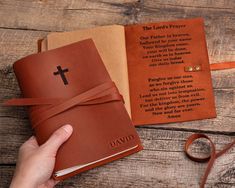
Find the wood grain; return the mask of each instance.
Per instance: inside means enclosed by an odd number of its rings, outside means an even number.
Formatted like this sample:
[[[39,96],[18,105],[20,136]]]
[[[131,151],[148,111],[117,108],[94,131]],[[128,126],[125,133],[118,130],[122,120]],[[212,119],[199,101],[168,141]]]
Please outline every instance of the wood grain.
[[[235,1],[221,0],[200,0],[196,1],[190,0],[181,0],[177,1],[165,0],[101,0],[97,1],[91,0],[87,1],[63,0],[29,0],[25,1],[15,0],[0,0],[0,103],[9,98],[21,96],[11,65],[16,60],[37,51],[37,40],[45,36],[50,32],[61,31],[66,31],[111,24],[128,24],[174,20],[182,18],[203,17],[205,21],[205,25],[209,57],[211,63],[235,60]],[[235,87],[234,83],[235,77],[235,70],[216,71],[212,72],[212,76],[218,117],[213,119],[171,124],[142,126],[137,128],[145,149],[139,153],[92,170],[72,178],[58,185],[58,187],[171,187],[198,187],[200,178],[203,174],[206,164],[199,164],[188,160],[183,153],[183,146],[187,137],[194,132],[203,132],[208,134],[215,143],[218,150],[233,139],[235,135],[234,119],[235,101]],[[8,187],[14,170],[19,146],[32,134],[29,124],[26,110],[22,108],[7,108],[0,105],[0,187]],[[225,155],[217,160],[207,182],[207,187],[235,187],[235,154],[234,147]],[[193,148],[196,154],[200,152],[204,154],[209,150],[202,150],[203,142],[198,142]]]
[[[205,163],[195,163],[186,158],[183,152],[183,146],[187,137],[192,134],[192,132],[178,131],[168,131],[152,129],[147,129],[138,128],[138,132],[140,136],[145,149],[138,153],[117,161],[81,174],[65,181],[57,187],[95,187],[113,187],[117,188],[126,187],[186,187],[198,187],[198,183],[205,169],[206,165]],[[234,175],[235,163],[234,165],[235,155],[235,148],[233,148],[224,156],[218,159],[208,179],[207,187],[224,187],[235,186]],[[208,134],[215,143],[218,150],[222,149],[225,145],[231,141],[233,137],[222,135]],[[7,179],[1,180],[7,186],[14,168],[13,166],[6,165],[1,168],[1,173],[6,173],[3,177]],[[195,144],[192,150],[196,153],[208,154],[208,151],[205,146],[208,143],[201,141]]]
[[[234,12],[235,8],[235,1],[219,0],[220,1],[210,0],[191,1],[184,0],[176,1],[163,1],[159,0],[155,1],[151,0],[143,1],[128,0],[103,1],[77,1],[73,0],[59,1],[19,1],[6,0],[1,1],[0,12],[1,21],[0,24],[0,28],[6,28],[27,30],[52,31],[65,31],[98,26],[99,25],[122,24],[128,24],[150,22],[155,22],[166,21],[184,18],[201,17],[205,18],[205,22],[210,59],[212,63],[234,59],[234,43],[230,41],[235,39],[234,32],[235,28],[234,24],[235,20]],[[10,14],[10,12],[15,12],[18,14]]]

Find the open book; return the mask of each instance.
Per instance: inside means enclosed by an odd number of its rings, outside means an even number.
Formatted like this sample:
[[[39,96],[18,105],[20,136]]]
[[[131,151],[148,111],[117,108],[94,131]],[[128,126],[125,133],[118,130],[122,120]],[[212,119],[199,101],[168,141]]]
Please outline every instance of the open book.
[[[111,77],[116,84],[125,101],[125,106],[132,119],[134,125],[153,124],[194,120],[216,117],[215,107],[209,63],[203,23],[201,18],[192,19],[167,22],[131,25],[123,26],[118,25],[106,26],[83,30],[60,33],[52,33],[40,42],[40,51],[50,50],[56,48],[78,41],[85,39],[92,38]]]

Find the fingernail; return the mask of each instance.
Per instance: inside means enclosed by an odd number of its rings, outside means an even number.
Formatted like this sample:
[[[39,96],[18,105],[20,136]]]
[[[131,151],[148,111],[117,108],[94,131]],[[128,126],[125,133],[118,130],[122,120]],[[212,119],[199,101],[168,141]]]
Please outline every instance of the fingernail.
[[[62,127],[68,134],[72,133],[73,129],[73,127],[69,124],[67,124]]]

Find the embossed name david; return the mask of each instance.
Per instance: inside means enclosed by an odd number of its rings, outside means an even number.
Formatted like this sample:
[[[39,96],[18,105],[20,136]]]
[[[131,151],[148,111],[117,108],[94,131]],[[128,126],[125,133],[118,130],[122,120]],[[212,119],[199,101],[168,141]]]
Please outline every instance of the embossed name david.
[[[112,148],[117,147],[134,139],[135,138],[134,135],[130,135],[122,137],[121,137],[117,139],[110,142],[110,145]]]

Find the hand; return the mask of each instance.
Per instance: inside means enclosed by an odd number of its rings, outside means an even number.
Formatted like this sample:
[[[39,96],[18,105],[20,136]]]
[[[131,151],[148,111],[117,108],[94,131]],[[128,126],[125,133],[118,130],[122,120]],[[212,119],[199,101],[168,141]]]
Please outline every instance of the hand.
[[[73,130],[71,125],[64,125],[53,133],[51,136],[43,145],[39,146],[37,142],[35,137],[33,136],[28,140],[21,146],[19,151],[19,155],[14,176],[11,183],[10,188],[22,188],[20,187],[29,188],[34,188],[38,187],[43,188],[50,188],[55,186],[59,182],[52,179],[50,179],[54,168],[55,163],[55,159],[57,151],[62,144],[71,136]]]

